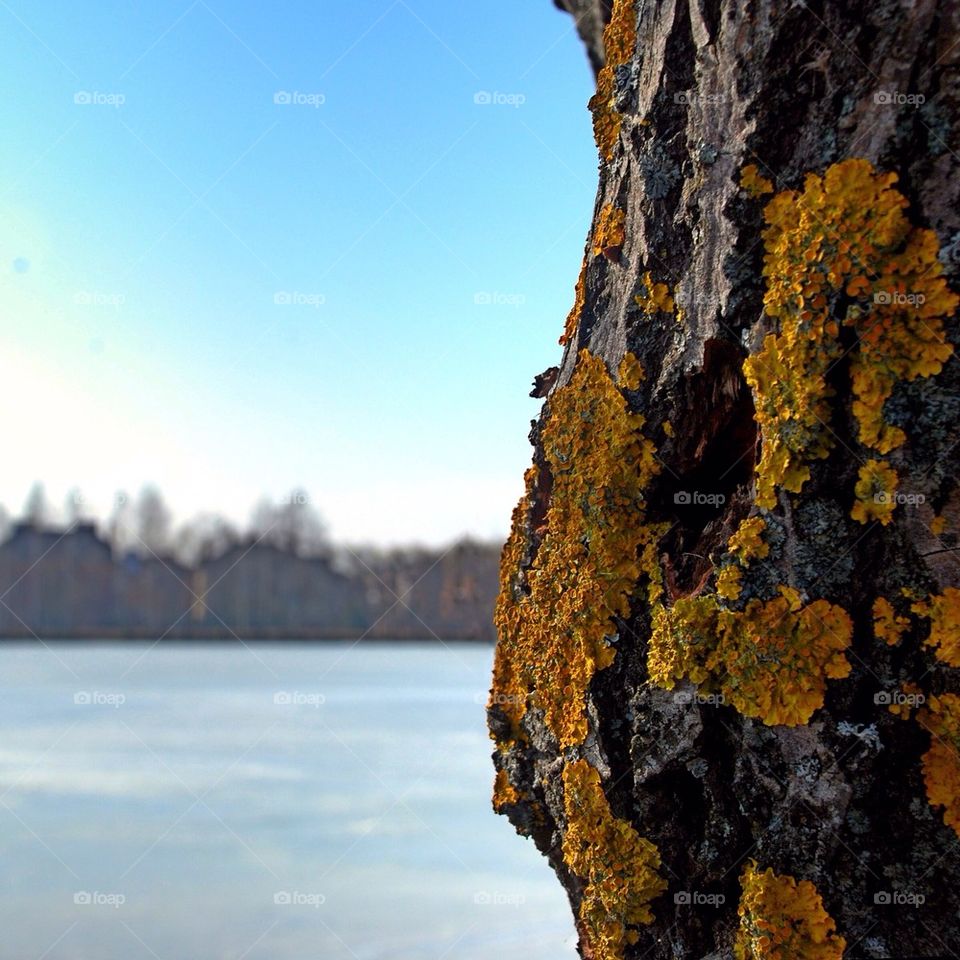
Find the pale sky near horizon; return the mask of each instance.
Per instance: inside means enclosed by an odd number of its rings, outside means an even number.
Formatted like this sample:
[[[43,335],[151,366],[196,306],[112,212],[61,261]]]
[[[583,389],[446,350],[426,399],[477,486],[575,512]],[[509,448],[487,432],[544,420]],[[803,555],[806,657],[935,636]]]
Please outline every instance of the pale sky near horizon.
[[[213,510],[243,524],[257,499],[306,488],[336,538],[352,542],[441,544],[463,534],[503,537],[530,458],[527,431],[540,403],[527,396],[533,376],[560,358],[557,340],[572,299],[595,193],[596,156],[586,106],[593,80],[570,19],[546,0],[359,0],[352,4],[299,0],[269,4],[200,0],[148,4],[8,0],[0,4],[0,49],[6,73],[5,134],[0,143],[0,396],[5,438],[0,504],[18,514],[34,481],[42,481],[55,505],[77,486],[98,514],[109,512],[114,492],[158,485],[178,519]]]

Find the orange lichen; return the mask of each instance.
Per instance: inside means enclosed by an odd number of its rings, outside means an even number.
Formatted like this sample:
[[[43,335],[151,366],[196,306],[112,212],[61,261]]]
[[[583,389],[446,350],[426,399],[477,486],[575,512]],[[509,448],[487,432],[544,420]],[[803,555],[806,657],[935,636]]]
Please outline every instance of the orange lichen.
[[[528,547],[527,524],[531,501],[538,482],[538,468],[532,464],[524,474],[525,493],[514,509],[512,517],[510,534],[501,552],[499,589],[496,617],[505,616],[510,605],[517,602],[525,595],[526,583],[522,562]],[[503,699],[494,686],[488,707],[496,700]]]
[[[897,473],[886,462],[872,458],[861,466],[854,490],[856,499],[851,510],[851,517],[862,523],[867,523],[877,519],[883,526],[890,523],[896,506]]]
[[[892,646],[899,643],[903,634],[910,626],[909,618],[897,615],[890,601],[883,597],[878,597],[874,602],[872,610],[874,626],[874,634],[876,638]]]
[[[611,204],[607,204],[601,210],[594,228],[592,249],[594,256],[602,255],[608,259],[617,260],[625,240],[625,211],[615,207]]]
[[[746,866],[741,876],[741,896],[738,909],[740,923],[734,943],[734,957],[738,960],[841,960],[846,946],[845,938],[836,934],[836,924],[826,911],[821,896],[811,882],[776,873],[770,868],[761,872],[752,860]]]
[[[940,696],[931,696],[928,707],[919,712],[918,721],[931,735],[931,747],[921,760],[928,801],[931,805],[944,807],[943,822],[960,836],[960,696],[947,693]]]
[[[493,801],[493,806],[495,811],[500,812],[504,807],[518,803],[521,798],[520,794],[515,788],[510,781],[506,770],[500,769],[496,775],[494,786]]]
[[[915,602],[911,608],[912,612],[930,620],[930,632],[924,644],[933,648],[937,658],[952,667],[960,667],[960,588],[946,587],[942,594],[931,596],[927,600]]]
[[[642,278],[644,293],[635,297],[635,302],[648,314],[662,312],[670,314],[674,312],[674,299],[670,294],[669,287],[664,283],[654,283],[650,272],[645,272]]]
[[[772,509],[777,486],[798,493],[810,474],[808,462],[826,457],[833,445],[829,424],[833,391],[827,384],[827,371],[845,352],[840,340],[840,324],[855,328],[858,344],[849,354],[854,413],[862,442],[884,454],[905,441],[903,431],[882,421],[883,406],[897,382],[937,374],[953,349],[944,336],[943,319],[954,313],[958,300],[943,279],[935,233],[912,226],[903,214],[907,199],[892,187],[897,175],[877,173],[866,159],[850,159],[829,167],[823,177],[808,174],[803,192],[788,190],[777,194],[765,207],[765,311],[779,323],[779,332],[766,336],[761,349],[746,360],[743,371],[755,395],[757,421],[762,428],[763,446],[757,473],[757,504]],[[857,299],[842,315],[836,307],[841,296]]]
[[[603,160],[611,160],[620,132],[622,117],[615,106],[616,69],[631,60],[635,52],[637,28],[635,0],[614,0],[611,18],[604,31],[605,63],[598,75],[596,91],[589,104],[593,117],[595,139]]]
[[[781,596],[766,601],[753,598],[740,612],[723,608],[715,595],[678,599],[671,608],[661,606],[654,612],[647,664],[651,682],[670,689],[683,678],[718,689],[729,703],[746,716],[759,717],[767,725],[797,725],[807,723],[815,710],[823,706],[827,680],[847,677],[851,668],[844,654],[852,638],[852,623],[846,611],[822,599],[803,606],[797,591],[781,586]]]
[[[574,303],[566,319],[563,332],[559,340],[560,345],[564,345],[573,338],[578,328],[585,301],[585,288],[587,263],[584,259],[575,288],[575,296]]]
[[[930,530],[933,535],[938,537],[943,534],[946,523],[946,518],[942,515],[937,515],[930,521]]]
[[[749,164],[742,168],[740,178],[740,186],[751,196],[755,198],[774,191],[773,183],[767,178],[760,175],[758,168],[756,164]]]
[[[667,884],[659,874],[660,856],[656,846],[638,834],[629,822],[613,816],[601,785],[599,774],[585,759],[565,763],[562,774],[567,825],[562,844],[564,862],[584,883],[579,916],[588,946],[595,960],[621,960],[627,945],[637,941],[636,931],[628,928],[653,923],[650,902],[665,891]]]
[[[630,599],[660,528],[644,524],[643,490],[659,469],[652,443],[640,433],[645,419],[632,411],[622,391],[637,389],[643,370],[632,354],[623,360],[615,383],[602,360],[582,350],[570,381],[551,394],[542,432],[542,446],[551,479],[550,499],[537,552],[525,573],[520,570],[526,550],[527,509],[522,506],[514,516],[514,532],[503,553],[500,591],[495,616],[499,639],[494,670],[494,693],[517,738],[523,736],[519,725],[529,706],[542,709],[545,723],[563,747],[581,743],[587,735],[584,695],[595,672],[609,666],[615,655],[609,638],[616,630],[611,618],[627,616]]]

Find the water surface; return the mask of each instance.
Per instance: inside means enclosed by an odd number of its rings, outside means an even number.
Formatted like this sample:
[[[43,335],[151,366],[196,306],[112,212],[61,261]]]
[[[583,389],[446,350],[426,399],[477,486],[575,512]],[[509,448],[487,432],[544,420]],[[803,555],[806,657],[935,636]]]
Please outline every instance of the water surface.
[[[332,644],[318,645],[0,645],[0,847],[6,867],[0,875],[0,957],[4,960],[341,960],[563,960],[574,957],[571,917],[563,893],[536,848],[490,811],[491,768],[483,712],[493,651],[482,645]]]

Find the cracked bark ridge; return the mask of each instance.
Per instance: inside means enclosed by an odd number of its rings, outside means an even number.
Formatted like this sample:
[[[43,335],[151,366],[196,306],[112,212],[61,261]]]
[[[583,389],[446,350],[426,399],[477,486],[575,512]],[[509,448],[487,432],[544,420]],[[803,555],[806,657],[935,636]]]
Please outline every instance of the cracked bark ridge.
[[[661,469],[644,493],[644,523],[660,527],[654,561],[638,576],[628,615],[610,621],[613,663],[594,672],[582,705],[589,730],[583,743],[561,745],[538,704],[550,673],[530,681],[523,717],[515,728],[494,694],[488,714],[497,749],[493,761],[512,791],[494,802],[549,860],[571,900],[585,957],[659,960],[782,957],[945,957],[960,945],[960,841],[941,804],[931,804],[923,757],[938,742],[956,769],[960,734],[944,735],[928,718],[960,691],[959,660],[931,648],[937,627],[928,604],[958,586],[957,526],[960,443],[960,366],[955,353],[923,375],[900,378],[880,406],[883,420],[904,430],[906,441],[882,452],[867,445],[852,402],[851,365],[865,352],[870,326],[848,322],[860,309],[853,285],[826,294],[838,345],[824,372],[825,450],[803,461],[810,474],[795,491],[778,484],[773,507],[758,508],[755,472],[764,443],[759,398],[742,368],[782,326],[765,306],[765,206],[775,193],[804,190],[806,180],[854,157],[866,160],[877,178],[894,171],[910,225],[935,232],[943,274],[956,291],[960,277],[959,6],[946,0],[814,3],[713,0],[618,0],[636,34],[636,53],[614,69],[613,99],[620,125],[612,155],[601,162],[594,223],[610,208],[624,212],[624,236],[617,257],[595,256],[587,239],[582,302],[558,365],[536,383],[546,407],[531,433],[536,471],[526,506],[516,514],[509,606],[522,598],[551,522],[551,467],[542,440],[552,398],[569,384],[583,350],[603,359],[613,376],[625,354],[636,355],[647,374],[637,389],[623,393],[656,446]],[[729,676],[698,686],[682,679],[669,691],[651,682],[649,656],[658,614],[682,601],[716,597],[718,568],[730,561],[729,541],[748,517],[762,517],[767,555],[752,558],[728,607],[738,618],[749,601],[769,602],[784,588],[803,605],[822,599],[850,617],[849,675],[826,679],[824,703],[803,723],[785,725],[746,715],[721,694]],[[572,827],[564,803],[564,770],[583,758],[597,771],[611,815],[657,847],[667,891],[651,900],[652,924],[628,924],[630,936],[610,947],[583,918],[589,879],[570,868],[562,846]],[[747,863],[813,886],[845,946],[803,938],[781,951],[744,931],[742,879]],[[890,515],[852,516],[864,464],[876,459],[895,468],[901,497]],[[575,15],[595,69],[603,63],[597,32],[610,15],[600,3],[555,0]],[[880,597],[903,619],[894,638],[882,633],[875,621]],[[891,708],[910,690],[929,711]],[[958,341],[955,310],[942,318],[946,343]],[[946,615],[942,643],[957,642],[956,612]],[[513,639],[501,631],[497,663],[509,657]],[[754,165],[761,187],[744,190],[744,169]],[[659,577],[664,595],[652,600],[647,586]],[[867,269],[875,305],[880,278]],[[795,376],[803,377],[806,354],[797,354]]]

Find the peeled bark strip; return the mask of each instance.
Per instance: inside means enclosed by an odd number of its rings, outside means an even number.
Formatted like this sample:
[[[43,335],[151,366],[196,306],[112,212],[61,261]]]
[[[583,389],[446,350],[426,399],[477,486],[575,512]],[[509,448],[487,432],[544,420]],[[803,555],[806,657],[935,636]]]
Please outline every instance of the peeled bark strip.
[[[502,558],[496,665],[488,716],[496,746],[494,806],[537,843],[570,896],[584,957],[599,960],[952,957],[960,941],[960,582],[957,546],[960,368],[956,353],[960,251],[959,8],[946,0],[833,4],[615,0],[592,109],[600,156],[600,185],[573,310],[557,330],[565,349],[558,369],[537,379],[545,407],[531,434],[535,456]],[[568,2],[589,45],[593,4]]]

